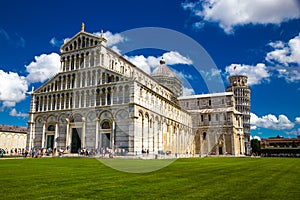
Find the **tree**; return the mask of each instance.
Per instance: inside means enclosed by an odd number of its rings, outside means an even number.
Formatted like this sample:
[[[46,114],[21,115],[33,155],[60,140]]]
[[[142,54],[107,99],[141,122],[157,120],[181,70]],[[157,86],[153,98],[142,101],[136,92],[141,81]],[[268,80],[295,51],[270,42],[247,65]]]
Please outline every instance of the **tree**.
[[[260,154],[261,147],[260,142],[258,139],[252,139],[251,142],[252,153],[259,154]]]

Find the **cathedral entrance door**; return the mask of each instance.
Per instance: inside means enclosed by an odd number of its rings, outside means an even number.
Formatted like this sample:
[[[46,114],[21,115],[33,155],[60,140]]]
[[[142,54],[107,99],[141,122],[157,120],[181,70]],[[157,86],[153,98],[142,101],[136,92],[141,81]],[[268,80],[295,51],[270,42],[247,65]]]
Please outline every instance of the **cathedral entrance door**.
[[[109,133],[103,133],[102,136],[102,146],[104,149],[109,148],[110,150],[111,146],[111,134]]]
[[[219,148],[219,155],[222,155],[223,153],[223,149],[221,145]]]
[[[78,149],[81,148],[81,141],[80,137],[82,129],[80,128],[72,128],[72,132],[71,147],[71,153],[78,153]]]
[[[49,146],[52,150],[53,149],[54,143],[54,135],[47,135],[47,143],[46,147],[48,150]]]

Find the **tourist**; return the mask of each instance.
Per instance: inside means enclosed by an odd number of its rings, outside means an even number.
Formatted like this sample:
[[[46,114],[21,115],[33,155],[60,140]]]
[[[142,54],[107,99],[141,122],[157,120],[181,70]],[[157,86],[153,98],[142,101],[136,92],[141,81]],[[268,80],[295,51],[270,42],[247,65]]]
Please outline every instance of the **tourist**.
[[[3,157],[4,153],[5,153],[4,150],[5,149],[0,148],[0,157]]]
[[[25,149],[25,158],[27,158],[28,153],[28,149]]]

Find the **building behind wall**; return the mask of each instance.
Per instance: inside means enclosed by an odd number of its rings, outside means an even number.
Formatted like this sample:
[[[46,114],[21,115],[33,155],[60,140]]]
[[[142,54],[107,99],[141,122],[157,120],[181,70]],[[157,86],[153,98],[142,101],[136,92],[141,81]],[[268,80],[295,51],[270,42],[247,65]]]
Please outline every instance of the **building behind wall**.
[[[186,97],[182,96],[182,83],[167,66],[162,59],[160,65],[149,75],[106,46],[106,38],[85,32],[82,26],[82,30],[73,37],[61,47],[61,62],[60,71],[36,90],[31,92],[31,105],[29,114],[27,147],[64,149],[67,153],[77,153],[79,149],[88,148],[86,149],[114,152],[125,152],[129,155],[138,155],[147,150],[151,154],[167,153],[176,154],[193,154],[240,155],[244,153],[244,138],[241,113],[237,111],[233,92],[228,92],[203,95],[197,95]]]
[[[11,149],[24,149],[26,146],[27,133],[27,129],[26,127],[16,126],[4,125],[0,125],[0,148],[7,150],[10,152]]]

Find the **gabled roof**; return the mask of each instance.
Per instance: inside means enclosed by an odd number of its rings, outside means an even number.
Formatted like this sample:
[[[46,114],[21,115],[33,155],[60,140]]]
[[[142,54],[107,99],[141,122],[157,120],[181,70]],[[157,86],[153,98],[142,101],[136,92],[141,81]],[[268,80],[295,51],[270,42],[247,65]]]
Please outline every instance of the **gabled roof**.
[[[102,41],[106,42],[107,41],[104,37],[93,34],[86,32],[83,30],[82,30],[79,32],[74,36],[62,45],[60,49],[60,52],[63,53],[65,52],[65,49],[75,42],[76,42],[82,39],[83,37],[86,41],[86,39],[97,41],[98,41],[100,45],[101,40]],[[84,42],[83,40],[82,42]],[[74,48],[73,50],[75,50]]]

